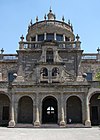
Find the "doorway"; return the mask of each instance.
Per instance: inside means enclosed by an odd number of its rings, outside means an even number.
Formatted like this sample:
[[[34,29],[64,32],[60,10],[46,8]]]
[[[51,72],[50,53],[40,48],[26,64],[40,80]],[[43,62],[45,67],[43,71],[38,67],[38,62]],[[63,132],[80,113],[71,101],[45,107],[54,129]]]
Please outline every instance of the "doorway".
[[[99,99],[100,95],[100,94],[96,94],[92,96],[90,100],[90,114],[91,124],[94,125],[100,125],[100,97]]]
[[[33,121],[33,102],[31,98],[27,96],[22,97],[19,101],[18,108],[18,123],[32,123]]]
[[[47,123],[52,124],[56,124],[58,121],[58,111],[57,102],[56,98],[55,98],[51,96],[44,98],[43,102],[42,103],[42,123],[47,124],[45,123],[49,124]]]

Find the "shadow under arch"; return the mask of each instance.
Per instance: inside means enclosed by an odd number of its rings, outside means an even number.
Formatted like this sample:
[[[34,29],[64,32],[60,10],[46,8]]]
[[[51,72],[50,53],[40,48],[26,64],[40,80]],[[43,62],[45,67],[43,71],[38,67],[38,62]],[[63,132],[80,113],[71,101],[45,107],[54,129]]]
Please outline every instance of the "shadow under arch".
[[[96,92],[93,94],[92,95],[90,98],[90,102],[89,100],[90,104],[90,116],[91,124],[94,125],[100,125],[100,92]]]
[[[67,115],[66,113],[67,117],[67,123],[69,124],[73,123],[71,124],[78,123],[82,123],[82,103],[81,99],[77,96],[73,96],[75,95],[71,96],[67,99],[66,106],[67,110],[66,111]]]
[[[33,123],[33,101],[31,97],[27,96],[23,96],[19,99],[18,106],[18,123]]]
[[[10,101],[9,97],[5,94],[0,94],[0,126],[8,126],[8,125],[10,118]]]

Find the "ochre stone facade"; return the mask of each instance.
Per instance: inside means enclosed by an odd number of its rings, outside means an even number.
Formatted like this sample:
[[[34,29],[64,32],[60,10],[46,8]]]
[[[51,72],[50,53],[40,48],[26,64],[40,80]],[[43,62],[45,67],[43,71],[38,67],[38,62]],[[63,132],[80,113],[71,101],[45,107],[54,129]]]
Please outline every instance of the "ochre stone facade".
[[[75,37],[72,26],[70,22],[66,23],[64,21],[64,16],[61,21],[56,20],[55,16],[52,12],[50,9],[47,20],[45,16],[43,21],[38,21],[38,18],[36,18],[36,23],[33,24],[31,20],[25,42],[23,35],[19,44],[19,49],[16,54],[3,54],[3,49],[1,50],[0,59],[0,125],[3,126],[15,127],[23,124],[31,124],[35,127],[40,127],[44,124],[56,124],[62,127],[73,126],[76,124],[86,127],[90,127],[93,125],[100,125],[100,82],[95,80],[96,73],[100,71],[100,56],[99,52],[94,54],[84,54],[81,48],[81,43],[78,35]]]

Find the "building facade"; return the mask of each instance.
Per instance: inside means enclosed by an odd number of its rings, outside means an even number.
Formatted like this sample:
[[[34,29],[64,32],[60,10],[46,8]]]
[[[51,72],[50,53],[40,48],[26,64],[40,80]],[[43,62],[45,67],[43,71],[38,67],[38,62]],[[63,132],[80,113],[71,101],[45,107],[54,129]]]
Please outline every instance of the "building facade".
[[[63,16],[62,21],[55,20],[56,18],[51,9],[46,17],[46,14],[43,21],[39,21],[37,16],[36,21],[33,25],[32,20],[28,28],[28,32],[26,36],[26,41],[24,41],[24,37],[22,35],[19,44],[19,48],[16,54],[4,54],[1,48],[0,61],[0,125],[3,126],[15,127],[19,124],[31,124],[35,127],[40,127],[44,124],[56,124],[62,127],[66,127],[68,125],[81,124],[86,127],[90,127],[93,125],[100,125],[100,83],[95,79],[96,75],[100,70],[100,59],[99,48],[97,53],[91,54],[84,54],[81,48],[81,43],[78,35],[74,36],[73,28],[69,20],[66,24]]]

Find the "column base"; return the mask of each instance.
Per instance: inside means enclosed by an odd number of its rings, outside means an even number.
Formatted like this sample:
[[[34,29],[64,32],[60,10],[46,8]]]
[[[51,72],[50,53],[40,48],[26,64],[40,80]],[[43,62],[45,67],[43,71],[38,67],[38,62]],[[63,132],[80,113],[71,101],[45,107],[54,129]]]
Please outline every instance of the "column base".
[[[60,121],[60,127],[66,127],[66,125],[65,121]]]
[[[35,121],[34,123],[34,127],[40,127],[40,122],[39,121]]]
[[[9,123],[8,127],[13,128],[15,125],[15,121],[13,120],[12,119]]]
[[[91,127],[91,121],[90,120],[86,120],[85,123],[86,128],[87,127]]]

